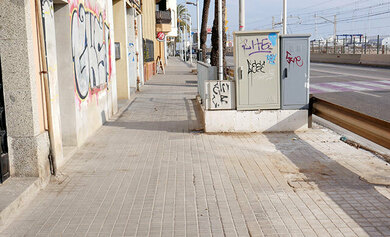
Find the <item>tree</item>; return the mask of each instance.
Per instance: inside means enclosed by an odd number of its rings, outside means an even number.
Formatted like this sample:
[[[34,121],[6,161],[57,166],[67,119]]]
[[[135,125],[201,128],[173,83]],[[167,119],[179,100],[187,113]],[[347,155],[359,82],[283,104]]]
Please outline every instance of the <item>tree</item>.
[[[218,61],[219,55],[219,48],[218,43],[219,39],[218,28],[218,0],[215,0],[215,17],[213,22],[212,35],[211,41],[212,41],[211,61],[211,65],[214,66],[219,66],[219,59]],[[225,22],[226,4],[226,0],[222,0],[222,22],[223,48],[223,65],[224,71],[223,69],[224,79],[226,76],[226,59],[225,61],[226,53],[226,42],[227,38],[225,30]]]
[[[200,36],[200,44],[202,52],[202,61],[205,62],[206,62],[206,52],[207,30],[208,16],[210,4],[210,0],[204,0],[202,15],[202,22]]]
[[[190,29],[189,25],[188,20],[190,16],[188,10],[184,4],[178,4],[177,7],[177,23],[178,29],[179,31],[181,27],[186,27],[188,33],[189,32],[189,27]],[[180,35],[178,38],[177,36],[177,41],[181,41]]]

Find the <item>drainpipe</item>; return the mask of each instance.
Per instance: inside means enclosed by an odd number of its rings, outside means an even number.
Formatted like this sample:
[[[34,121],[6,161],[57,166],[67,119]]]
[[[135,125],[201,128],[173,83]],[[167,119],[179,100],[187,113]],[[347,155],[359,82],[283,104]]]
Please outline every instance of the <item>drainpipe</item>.
[[[40,0],[35,0],[36,22],[37,26],[38,40],[38,47],[40,59],[39,61],[41,82],[43,81],[44,85],[44,96],[45,98],[47,126],[45,126],[45,131],[48,131],[49,139],[50,143],[48,159],[49,159],[50,169],[52,175],[56,175],[56,168],[57,170],[56,164],[55,157],[53,153],[54,140],[53,129],[52,110],[51,106],[49,85],[48,72],[45,43],[44,36],[42,15],[41,4]]]

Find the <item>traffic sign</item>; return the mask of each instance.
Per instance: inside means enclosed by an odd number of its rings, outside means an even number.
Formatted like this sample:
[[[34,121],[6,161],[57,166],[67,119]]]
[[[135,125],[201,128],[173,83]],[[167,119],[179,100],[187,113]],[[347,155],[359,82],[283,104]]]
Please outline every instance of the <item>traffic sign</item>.
[[[162,32],[158,32],[157,35],[157,40],[160,41],[164,41],[165,37],[165,34]]]

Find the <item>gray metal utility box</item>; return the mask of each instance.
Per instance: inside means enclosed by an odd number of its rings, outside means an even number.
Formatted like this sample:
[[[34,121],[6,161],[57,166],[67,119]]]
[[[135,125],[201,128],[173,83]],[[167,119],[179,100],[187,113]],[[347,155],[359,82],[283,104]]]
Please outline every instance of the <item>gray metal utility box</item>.
[[[304,109],[308,108],[309,98],[309,80],[310,60],[309,39],[310,35],[280,35],[281,55],[281,105],[282,109]]]
[[[235,68],[236,88],[237,110],[277,109],[280,109],[280,76],[279,31],[243,31],[241,32],[234,32],[234,48]]]

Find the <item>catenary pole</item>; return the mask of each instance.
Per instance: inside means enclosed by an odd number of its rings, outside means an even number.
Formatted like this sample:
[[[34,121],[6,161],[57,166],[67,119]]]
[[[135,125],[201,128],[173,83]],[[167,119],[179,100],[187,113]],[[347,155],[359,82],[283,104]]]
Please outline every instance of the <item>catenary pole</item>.
[[[337,35],[337,15],[334,15],[334,39],[336,39]]]
[[[283,34],[287,34],[287,0],[283,0]]]
[[[244,31],[245,29],[245,0],[240,0],[239,5],[239,31]]]
[[[218,2],[218,26],[219,44],[219,55],[218,74],[218,78],[219,80],[223,80],[223,38],[222,13],[222,0],[217,0]]]

